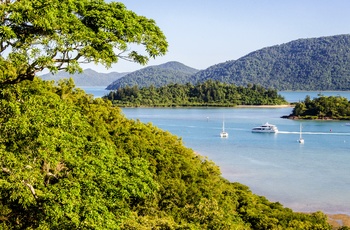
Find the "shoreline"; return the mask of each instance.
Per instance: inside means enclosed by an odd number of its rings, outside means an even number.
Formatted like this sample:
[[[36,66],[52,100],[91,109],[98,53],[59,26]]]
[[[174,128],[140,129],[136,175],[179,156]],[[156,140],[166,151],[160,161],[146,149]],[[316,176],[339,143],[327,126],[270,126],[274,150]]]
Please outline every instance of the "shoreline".
[[[343,226],[350,227],[350,213],[334,212],[328,210],[329,212],[322,210],[317,210],[321,212],[326,216],[327,216],[327,222],[331,225],[333,229],[337,229]],[[289,206],[284,205],[284,203],[280,201],[274,201],[267,199],[271,202],[278,202],[282,204],[284,208],[289,208],[295,213],[305,213],[310,214],[318,212],[316,211],[296,211],[292,208],[288,207]],[[198,152],[193,150],[193,154],[194,152],[195,156],[199,156],[204,157],[204,155],[203,155]],[[259,196],[259,194],[253,192],[254,194]],[[242,182],[237,182],[240,183]]]
[[[344,214],[326,214],[325,212],[325,214],[327,217],[327,221],[334,229],[334,227],[337,228],[344,226],[350,227],[350,215]]]
[[[332,226],[338,226],[343,225],[346,223],[346,219],[350,219],[350,216],[346,214],[344,214],[338,209],[339,212],[338,213],[336,208],[334,213],[333,210],[325,210],[327,209],[323,210],[325,211],[321,210],[324,215],[326,215],[330,223],[331,222],[332,222]],[[241,107],[250,108],[254,107],[259,108],[266,108],[266,106],[237,106],[238,108]],[[200,150],[195,148],[197,150],[195,153],[195,154],[199,154],[203,156],[207,156],[207,154],[206,154]],[[278,106],[271,106],[274,108],[281,107],[287,108],[281,110],[288,110],[288,105],[280,105]],[[260,113],[258,108],[253,112],[256,112],[258,114]],[[223,168],[221,165],[220,170],[223,171],[224,167]],[[287,207],[282,202],[281,204],[285,207]],[[214,161],[217,165],[219,165],[218,162]],[[273,110],[275,109],[271,109],[271,112],[275,111]],[[245,109],[239,109],[242,111]],[[203,155],[200,153],[204,153]],[[254,193],[257,194],[258,196],[258,193]],[[307,211],[309,210],[304,210]]]
[[[285,105],[244,105],[226,106],[210,106],[206,105],[200,106],[160,106],[131,106],[113,105],[121,108],[293,108],[296,106],[293,104],[287,104]]]
[[[289,104],[287,105],[238,105],[234,107],[236,108],[292,108],[296,105]]]
[[[327,222],[332,226],[332,229],[337,229],[344,226],[349,227],[350,227],[350,213],[334,212],[328,210],[328,212],[323,210],[317,210],[323,213],[327,218]],[[284,208],[289,208],[295,213],[306,213],[310,214],[318,212],[316,211],[295,211],[294,209],[287,206],[282,202],[280,201],[274,201],[267,199],[271,202],[278,202],[282,204]],[[204,157],[204,155],[200,154],[201,153],[193,150],[192,150],[195,156],[199,156]],[[254,194],[259,196],[259,194],[252,192]],[[268,198],[265,195],[266,199]],[[237,182],[240,183],[242,182]]]

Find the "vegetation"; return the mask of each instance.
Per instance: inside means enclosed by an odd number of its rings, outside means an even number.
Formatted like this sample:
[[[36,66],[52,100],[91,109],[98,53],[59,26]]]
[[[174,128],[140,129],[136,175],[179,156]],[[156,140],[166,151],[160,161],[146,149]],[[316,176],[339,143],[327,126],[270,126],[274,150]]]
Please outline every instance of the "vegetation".
[[[173,83],[183,84],[187,83],[190,76],[199,71],[183,64],[178,62],[168,62],[163,64],[155,66],[150,66],[134,72],[128,74],[120,79],[115,80],[113,83],[107,86],[107,90],[116,90],[120,88],[128,86],[132,87],[136,85],[139,87],[148,87],[153,86],[158,87]]]
[[[292,41],[288,43],[265,48],[251,53],[237,60],[230,61],[212,66],[191,76],[190,83],[204,82],[210,79],[233,84],[240,86],[244,86],[249,83],[254,84],[258,84],[266,88],[273,88],[279,90],[350,90],[349,78],[350,76],[350,35],[337,35],[337,36],[303,39]]]
[[[36,72],[47,68],[53,72],[63,69],[72,72],[80,69],[78,60],[99,62],[108,66],[121,58],[126,58],[143,64],[150,58],[166,52],[167,44],[162,33],[153,21],[127,10],[122,3],[105,3],[100,0],[93,1],[89,0],[22,0],[18,1],[1,1],[0,10],[2,16],[0,28],[1,37],[0,116],[0,229],[7,229],[294,229],[331,229],[324,214],[320,212],[309,214],[295,213],[279,204],[270,202],[263,197],[255,195],[246,186],[223,179],[218,166],[183,146],[179,138],[148,124],[126,119],[119,108],[112,106],[111,102],[100,98],[95,99],[76,88],[72,80],[63,80],[57,83],[44,81],[34,77]],[[132,51],[126,56],[122,55],[130,42],[145,45],[146,56]],[[122,52],[114,54],[114,48]]]
[[[343,97],[337,96],[328,96],[318,95],[320,96],[311,100],[310,96],[306,96],[305,100],[296,104],[292,112],[289,116],[285,116],[285,118],[300,119],[333,119],[350,120],[350,101]]]
[[[296,213],[278,203],[269,202],[266,198],[255,195],[245,186],[238,183],[231,183],[223,178],[219,169],[215,164],[183,146],[181,139],[152,125],[126,119],[119,108],[111,106],[110,102],[100,98],[95,99],[76,88],[71,80],[62,81],[57,85],[51,82],[35,79],[12,85],[1,85],[0,104],[0,156],[1,160],[0,177],[0,229],[7,229],[311,229],[332,229],[326,222],[326,216],[320,212],[309,214]]]
[[[157,88],[153,86],[149,87],[139,88],[137,86],[120,88],[116,91],[110,92],[105,98],[111,100],[113,104],[120,106],[225,106],[248,105],[274,105],[289,104],[282,96],[278,95],[277,91],[272,89],[266,89],[260,86],[254,85],[248,85],[248,87],[244,87],[208,80],[208,81],[194,85],[188,83],[184,85],[178,84],[171,84]]]
[[[121,3],[116,2],[106,3],[102,0],[52,0],[48,1],[38,0],[15,0],[11,1],[7,0],[0,3],[0,32],[1,36],[0,45],[0,83],[16,83],[27,79],[32,80],[37,72],[47,69],[54,73],[60,70],[65,70],[70,73],[81,72],[80,63],[101,63],[107,67],[121,59],[125,59],[145,65],[150,58],[165,54],[168,45],[162,32],[156,25],[154,20],[140,16],[129,10]],[[128,44],[136,44],[137,49],[131,50]]]

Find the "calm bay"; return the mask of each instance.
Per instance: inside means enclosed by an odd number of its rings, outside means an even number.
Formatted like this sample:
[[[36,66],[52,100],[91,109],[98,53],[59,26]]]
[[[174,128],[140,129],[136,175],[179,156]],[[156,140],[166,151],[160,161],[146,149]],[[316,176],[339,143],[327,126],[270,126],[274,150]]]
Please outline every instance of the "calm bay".
[[[223,176],[231,182],[239,182],[250,187],[253,192],[266,197],[272,201],[277,201],[294,210],[306,212],[319,210],[329,213],[341,213],[350,214],[350,197],[348,193],[350,189],[350,126],[346,126],[344,121],[297,121],[279,118],[280,116],[289,114],[293,108],[173,108],[124,108],[123,111],[128,118],[140,120],[145,123],[149,122],[182,138],[185,145],[216,163],[221,169]],[[251,128],[266,122],[277,125],[280,131],[276,134],[251,133]],[[226,139],[220,138],[219,134],[221,130],[223,116],[225,120],[225,127],[230,136]],[[299,122],[302,122],[303,128],[304,145],[297,142],[299,135]]]
[[[166,130],[182,139],[185,146],[215,162],[220,168],[224,178],[232,182],[239,182],[248,186],[256,194],[264,196],[270,200],[279,202],[295,211],[312,212],[320,210],[328,214],[337,213],[350,214],[350,172],[350,127],[345,124],[350,121],[298,121],[279,118],[292,112],[292,108],[287,108],[122,108],[123,113],[130,119],[138,119],[145,123],[150,122],[161,129]],[[350,92],[286,92],[279,92],[287,101],[292,102],[303,100],[307,94],[314,98],[320,93],[326,96],[341,96],[350,98]],[[275,134],[252,133],[251,129],[266,122],[277,125],[279,132]],[[225,129],[229,134],[229,138],[220,138],[223,119],[225,123]],[[300,122],[302,123],[304,144],[298,143]],[[96,98],[100,96],[92,92]]]

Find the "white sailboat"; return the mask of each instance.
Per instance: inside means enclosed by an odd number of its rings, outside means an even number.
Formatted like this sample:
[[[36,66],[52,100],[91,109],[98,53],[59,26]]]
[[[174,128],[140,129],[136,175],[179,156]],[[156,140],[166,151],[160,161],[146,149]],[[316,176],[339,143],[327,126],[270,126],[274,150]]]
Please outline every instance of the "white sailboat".
[[[300,136],[298,142],[302,144],[304,143],[304,139],[302,137],[302,126],[300,122],[300,131],[299,132]]]
[[[223,120],[222,132],[221,130],[220,137],[223,138],[227,138],[228,137],[228,133],[225,131],[225,127],[224,122]]]

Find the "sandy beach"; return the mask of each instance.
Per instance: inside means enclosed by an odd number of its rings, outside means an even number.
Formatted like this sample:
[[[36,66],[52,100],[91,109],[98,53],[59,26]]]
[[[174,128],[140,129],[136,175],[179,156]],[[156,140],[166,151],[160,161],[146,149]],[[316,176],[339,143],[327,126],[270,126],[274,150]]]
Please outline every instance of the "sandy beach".
[[[295,106],[296,105],[289,104],[287,105],[238,105],[234,107],[239,108],[286,108],[291,107],[291,108]]]
[[[342,226],[345,226],[350,227],[350,216],[345,214],[327,214],[328,220],[328,222],[332,225],[334,229],[336,229]]]

